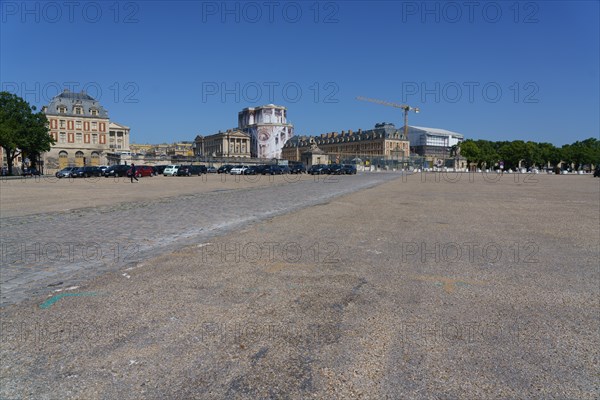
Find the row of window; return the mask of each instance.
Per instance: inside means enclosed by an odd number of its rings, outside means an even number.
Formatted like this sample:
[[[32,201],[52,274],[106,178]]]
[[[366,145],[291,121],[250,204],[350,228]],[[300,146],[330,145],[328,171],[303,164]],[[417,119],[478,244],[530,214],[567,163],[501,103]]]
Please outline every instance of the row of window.
[[[73,113],[77,115],[83,115],[83,107],[79,106],[75,106],[74,108],[73,106]],[[59,106],[57,107],[58,113],[65,114],[67,113],[67,107],[65,106]],[[98,116],[99,115],[99,111],[98,110],[94,108],[90,108],[89,111],[90,115],[94,116]]]
[[[106,143],[106,135],[92,134],[83,134],[79,132],[75,133],[76,134],[71,133],[61,132],[57,134],[56,132],[52,132],[51,134],[54,139],[59,143],[81,143],[102,144]],[[113,142],[115,138],[111,138],[111,142]]]
[[[57,125],[57,120],[53,119],[49,121],[52,129],[82,129],[87,130],[104,132],[106,128],[106,124],[101,122],[93,121],[90,122],[86,121],[85,123],[81,121],[69,121],[72,123],[68,123],[68,121],[62,119],[58,121]]]

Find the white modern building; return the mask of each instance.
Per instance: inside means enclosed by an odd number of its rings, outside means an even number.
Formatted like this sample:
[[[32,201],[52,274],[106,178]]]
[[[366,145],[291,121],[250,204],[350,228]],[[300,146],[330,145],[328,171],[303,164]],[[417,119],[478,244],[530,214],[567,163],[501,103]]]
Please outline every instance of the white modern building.
[[[281,158],[281,154],[283,146],[293,135],[293,125],[287,122],[287,111],[286,107],[269,104],[264,106],[244,108],[238,115],[238,128],[249,135],[251,140],[250,147],[251,157],[266,158]]]
[[[410,149],[411,153],[417,154],[429,159],[447,159],[450,155],[450,149],[464,140],[464,135],[443,129],[414,126],[408,126],[408,139],[410,143]]]

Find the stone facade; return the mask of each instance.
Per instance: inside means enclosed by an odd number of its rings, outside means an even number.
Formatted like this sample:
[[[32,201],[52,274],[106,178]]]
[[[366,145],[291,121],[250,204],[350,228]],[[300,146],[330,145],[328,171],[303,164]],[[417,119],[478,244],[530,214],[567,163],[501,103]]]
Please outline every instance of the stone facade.
[[[46,173],[52,173],[67,166],[102,165],[107,163],[107,152],[129,151],[130,128],[110,121],[106,110],[95,99],[83,92],[76,93],[66,90],[54,97],[49,104],[42,108],[49,122],[49,133],[56,142],[49,152],[43,154],[44,169]]]
[[[240,130],[234,129],[229,129],[225,132],[219,132],[215,134],[207,136],[198,135],[195,139],[195,155],[199,157],[238,157],[247,158],[251,157],[251,140],[250,135]]]
[[[306,136],[295,136],[286,142],[282,150],[282,158],[291,161],[301,161],[302,154],[310,149],[312,140],[323,151],[329,155],[332,161],[342,158],[347,158],[351,156],[360,157],[384,157],[401,159],[408,158],[410,154],[408,141],[401,130],[395,128],[394,124],[388,123],[380,123],[375,125],[374,129],[363,131],[359,129],[356,133],[351,130],[340,133],[335,132],[323,134],[314,137]]]
[[[261,107],[252,107],[243,109],[238,115],[238,129],[249,134],[251,140],[250,147],[251,157],[255,157],[267,159],[272,158],[281,158],[282,149],[284,145],[293,135],[293,125],[287,122],[287,109],[282,106],[277,106],[273,104],[269,104]]]

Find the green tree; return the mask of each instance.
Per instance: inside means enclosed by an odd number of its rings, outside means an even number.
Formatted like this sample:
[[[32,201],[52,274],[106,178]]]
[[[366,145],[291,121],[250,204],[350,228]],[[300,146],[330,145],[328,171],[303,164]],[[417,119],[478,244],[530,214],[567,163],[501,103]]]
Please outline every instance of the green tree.
[[[469,163],[474,162],[478,164],[482,161],[481,158],[481,152],[478,146],[473,140],[467,139],[460,144],[461,156],[465,157]]]
[[[53,138],[48,133],[48,122],[43,112],[35,112],[36,108],[29,105],[26,101],[19,97],[8,92],[0,92],[0,144],[4,149],[6,153],[9,175],[12,175],[14,160],[20,155],[23,157],[35,157],[44,152],[49,151],[54,142]]]

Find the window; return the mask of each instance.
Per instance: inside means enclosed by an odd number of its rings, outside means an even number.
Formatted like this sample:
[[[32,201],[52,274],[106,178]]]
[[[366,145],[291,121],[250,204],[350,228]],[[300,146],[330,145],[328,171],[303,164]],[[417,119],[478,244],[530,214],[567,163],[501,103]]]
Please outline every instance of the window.
[[[67,110],[66,106],[58,106],[58,108],[57,108],[59,113],[65,114],[67,111]]]
[[[93,116],[98,116],[99,113],[97,109],[90,109],[90,114]]]
[[[66,133],[64,132],[60,132],[59,137],[59,143],[66,143]]]
[[[98,135],[96,134],[92,134],[92,144],[98,144]]]
[[[59,123],[59,127],[63,129],[66,127],[66,121],[64,120],[60,120]]]
[[[82,122],[80,121],[76,121],[75,124],[76,129],[82,129]]]
[[[74,111],[76,115],[82,115],[83,113],[82,107],[74,107]]]
[[[76,143],[82,143],[82,133],[76,133]]]
[[[97,131],[97,121],[96,123],[95,121],[91,123],[92,131]]]

